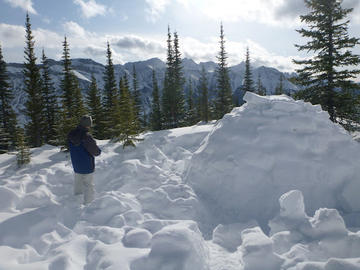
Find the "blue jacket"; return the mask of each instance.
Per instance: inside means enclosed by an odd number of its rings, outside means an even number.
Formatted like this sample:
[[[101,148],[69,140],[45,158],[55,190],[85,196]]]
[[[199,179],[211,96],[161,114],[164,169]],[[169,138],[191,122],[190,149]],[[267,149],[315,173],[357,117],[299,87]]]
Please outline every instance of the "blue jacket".
[[[72,163],[75,173],[86,174],[93,173],[95,169],[95,165],[94,156],[97,156],[101,154],[101,150],[100,150],[92,136],[88,133],[88,129],[79,125],[77,128],[71,131],[68,135],[68,142],[71,158]]]

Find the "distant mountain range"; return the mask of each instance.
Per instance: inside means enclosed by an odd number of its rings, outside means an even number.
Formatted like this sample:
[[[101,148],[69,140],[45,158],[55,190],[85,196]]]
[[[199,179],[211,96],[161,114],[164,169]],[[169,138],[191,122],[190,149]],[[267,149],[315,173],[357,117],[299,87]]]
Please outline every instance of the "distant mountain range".
[[[149,112],[151,103],[152,85],[152,70],[155,70],[157,77],[160,89],[162,89],[166,64],[158,58],[153,58],[148,60],[135,62],[130,62],[123,65],[114,65],[116,78],[119,79],[126,73],[132,86],[132,75],[133,65],[135,65],[139,87],[141,92],[141,97],[143,105],[146,111]],[[216,72],[217,64],[211,61],[198,64],[191,59],[184,58],[182,62],[183,66],[183,72],[186,79],[185,91],[187,91],[190,78],[194,89],[196,89],[200,76],[202,65],[206,69],[208,81],[210,96],[214,96],[216,87]],[[86,92],[90,84],[91,75],[94,75],[98,83],[98,87],[102,90],[104,85],[103,77],[105,66],[90,59],[72,59],[72,67],[79,80],[81,89]],[[274,68],[262,66],[252,69],[253,79],[256,85],[259,74],[263,85],[266,89],[268,94],[272,94],[279,83],[279,79],[282,73],[284,76],[284,89],[288,92],[292,92],[297,91],[297,87],[287,80],[292,74],[283,73]],[[8,63],[7,68],[11,83],[13,87],[15,97],[13,106],[18,113],[20,122],[24,123],[25,119],[23,113],[26,96],[23,90],[24,86],[23,77],[23,64],[15,63]],[[243,62],[230,68],[230,79],[233,92],[241,93],[241,89],[245,70],[245,63]],[[50,71],[50,75],[60,95],[60,89],[59,87],[62,76],[62,62],[49,59]]]

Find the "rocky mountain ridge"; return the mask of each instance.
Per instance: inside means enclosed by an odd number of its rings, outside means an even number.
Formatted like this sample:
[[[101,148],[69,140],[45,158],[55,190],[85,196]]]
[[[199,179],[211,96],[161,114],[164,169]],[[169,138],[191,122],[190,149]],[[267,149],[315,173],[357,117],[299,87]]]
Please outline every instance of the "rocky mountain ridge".
[[[152,58],[144,61],[130,62],[123,65],[114,65],[115,76],[118,80],[127,73],[131,87],[133,76],[132,77],[133,65],[135,67],[143,105],[146,111],[149,112],[151,103],[152,85],[152,71],[155,70],[157,77],[160,89],[162,89],[166,64],[161,60],[157,58]],[[186,78],[185,91],[186,93],[189,86],[190,79],[195,90],[200,77],[202,66],[204,66],[207,73],[208,84],[210,96],[215,96],[216,86],[216,72],[217,64],[211,61],[198,64],[191,59],[185,58],[182,60],[184,77]],[[92,73],[97,81],[98,86],[102,91],[104,84],[103,77],[105,66],[90,59],[77,58],[72,60],[72,67],[79,80],[80,86],[84,94],[85,94],[89,87]],[[272,94],[279,83],[279,79],[282,73],[284,76],[284,89],[289,92],[297,91],[297,87],[287,80],[292,74],[283,73],[274,68],[263,66],[252,68],[253,80],[256,85],[258,78],[260,74],[262,84],[266,87],[267,94]],[[9,63],[7,66],[10,82],[13,88],[15,97],[13,105],[15,109],[18,113],[20,122],[25,122],[23,112],[26,95],[24,91],[23,64],[15,63]],[[233,92],[241,95],[241,89],[245,71],[245,63],[243,62],[229,68],[230,79]],[[49,59],[50,75],[56,88],[60,92],[60,83],[62,76],[62,65],[60,61]]]

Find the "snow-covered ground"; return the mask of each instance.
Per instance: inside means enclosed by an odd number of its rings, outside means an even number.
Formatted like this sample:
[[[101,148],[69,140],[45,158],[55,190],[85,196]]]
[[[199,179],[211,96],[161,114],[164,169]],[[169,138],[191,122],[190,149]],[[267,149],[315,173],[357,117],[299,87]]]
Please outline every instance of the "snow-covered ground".
[[[0,155],[0,269],[68,270],[85,269],[146,270],[320,270],[347,270],[360,269],[360,184],[360,145],[339,126],[330,122],[327,115],[318,107],[283,96],[260,97],[247,92],[245,105],[235,109],[218,122],[144,134],[144,141],[139,142],[136,149],[130,148],[123,149],[121,144],[98,141],[103,153],[96,161],[95,181],[97,194],[95,200],[87,206],[81,205],[82,197],[73,195],[73,173],[68,153],[59,152],[58,147],[46,146],[32,150],[32,163],[21,169],[17,169],[14,155]]]

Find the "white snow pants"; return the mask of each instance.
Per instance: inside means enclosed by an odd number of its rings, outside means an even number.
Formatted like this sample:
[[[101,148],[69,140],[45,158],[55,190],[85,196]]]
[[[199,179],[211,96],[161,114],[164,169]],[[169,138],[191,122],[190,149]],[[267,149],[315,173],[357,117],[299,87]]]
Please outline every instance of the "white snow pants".
[[[75,195],[84,194],[84,204],[87,204],[93,201],[94,197],[95,190],[94,189],[94,180],[93,173],[87,174],[81,174],[75,173],[74,193]]]

